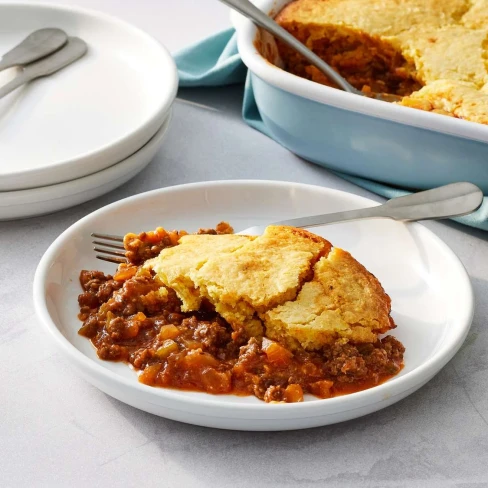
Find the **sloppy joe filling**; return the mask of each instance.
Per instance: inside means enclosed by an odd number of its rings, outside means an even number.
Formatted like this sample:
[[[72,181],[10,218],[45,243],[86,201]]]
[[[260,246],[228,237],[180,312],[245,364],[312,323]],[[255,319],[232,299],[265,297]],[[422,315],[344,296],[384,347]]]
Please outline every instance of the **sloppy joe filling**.
[[[420,89],[424,85],[415,79],[415,67],[406,61],[402,54],[392,45],[378,37],[372,36],[342,27],[340,32],[330,28],[324,28],[320,36],[298,28],[292,25],[286,25],[287,30],[326,62],[351,84],[356,88],[365,92],[386,93],[402,96],[406,96]],[[298,76],[326,85],[335,87],[337,86],[316,68],[308,63],[300,54],[282,42],[277,41],[278,50],[286,70]]]

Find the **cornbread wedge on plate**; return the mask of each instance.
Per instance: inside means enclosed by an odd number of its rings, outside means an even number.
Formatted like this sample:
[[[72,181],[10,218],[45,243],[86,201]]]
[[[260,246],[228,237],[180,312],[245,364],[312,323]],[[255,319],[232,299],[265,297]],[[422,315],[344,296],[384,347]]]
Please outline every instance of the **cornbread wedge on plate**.
[[[299,343],[304,349],[317,349],[326,344],[330,344],[339,338],[345,338],[356,343],[376,342],[378,333],[383,333],[395,326],[389,315],[391,302],[389,297],[384,291],[377,279],[370,273],[347,252],[338,248],[334,248],[327,256],[320,259],[313,268],[313,279],[305,283],[296,298],[270,310],[263,317],[268,337],[275,339],[286,344],[292,349]]]
[[[307,231],[283,226],[269,226],[261,237],[233,235],[199,235],[183,236],[175,247],[164,249],[158,257],[146,262],[145,267],[153,270],[164,285],[174,290],[182,302],[185,311],[197,311],[205,299],[211,303],[217,312],[236,330],[243,328],[248,336],[266,336],[284,343],[291,349],[300,346],[307,350],[316,350],[341,338],[362,343],[375,342],[380,334],[394,327],[390,315],[390,301],[377,279],[348,253],[331,245],[328,241]]]

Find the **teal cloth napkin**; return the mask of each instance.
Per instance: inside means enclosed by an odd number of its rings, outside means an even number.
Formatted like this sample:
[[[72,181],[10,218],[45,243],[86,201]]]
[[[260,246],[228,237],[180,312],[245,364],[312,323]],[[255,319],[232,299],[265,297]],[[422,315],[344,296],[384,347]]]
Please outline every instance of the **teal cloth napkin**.
[[[180,84],[181,87],[221,86],[239,83],[244,83],[243,118],[247,124],[268,136],[272,137],[262,120],[254,98],[250,77],[247,76],[247,70],[238,53],[236,37],[234,29],[228,29],[205,39],[176,53],[174,57],[178,68]],[[383,197],[390,198],[406,195],[410,192],[375,181],[335,172],[339,176],[357,185]],[[488,231],[488,197],[485,196],[483,203],[480,209],[470,215],[454,219],[462,224]]]

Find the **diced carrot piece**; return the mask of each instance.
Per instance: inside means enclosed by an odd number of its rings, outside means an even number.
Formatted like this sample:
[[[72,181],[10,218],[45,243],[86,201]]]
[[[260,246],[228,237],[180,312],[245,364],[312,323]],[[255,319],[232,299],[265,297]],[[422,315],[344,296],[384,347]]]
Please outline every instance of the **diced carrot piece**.
[[[161,363],[157,363],[157,364],[150,365],[145,368],[142,372],[139,377],[139,381],[146,384],[150,384],[149,385],[154,383],[158,374],[162,368],[163,365]]]
[[[159,337],[161,340],[172,339],[176,338],[180,333],[180,331],[175,325],[171,324],[167,325],[162,325],[159,333]]]
[[[183,360],[183,362],[187,368],[192,369],[198,369],[206,367],[214,367],[214,368],[219,366],[219,361],[211,355],[200,350],[190,350]]]
[[[266,338],[263,338],[262,344],[262,348],[266,355],[269,362],[278,365],[285,365],[289,363],[293,355],[289,350],[277,343]]]
[[[129,321],[124,329],[123,336],[124,339],[128,339],[135,338],[139,333],[140,326],[140,322],[138,321]]]
[[[309,385],[311,393],[321,398],[329,398],[331,395],[331,389],[333,385],[333,381],[325,380],[320,380]]]
[[[201,378],[202,382],[205,387],[206,391],[213,393],[228,393],[231,389],[231,375],[229,371],[224,372],[220,372],[212,368],[207,368],[202,371]]]
[[[139,312],[133,316],[128,320],[123,332],[123,338],[126,339],[134,338],[138,335],[141,326],[141,322],[146,319],[145,313]]]
[[[135,266],[131,266],[129,267],[119,267],[119,270],[115,273],[114,278],[114,280],[119,281],[125,281],[128,279],[132,278],[137,272],[137,267]]]
[[[303,392],[302,387],[298,384],[289,384],[286,388],[284,394],[285,399],[287,403],[303,402]]]

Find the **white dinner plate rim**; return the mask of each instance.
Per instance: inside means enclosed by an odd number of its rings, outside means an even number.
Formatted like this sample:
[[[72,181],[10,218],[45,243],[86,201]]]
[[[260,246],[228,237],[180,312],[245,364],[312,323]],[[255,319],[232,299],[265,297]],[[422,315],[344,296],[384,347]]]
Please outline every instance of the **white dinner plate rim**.
[[[0,192],[0,208],[15,205],[20,205],[51,200],[48,194],[58,193],[55,198],[60,198],[59,191],[63,192],[62,198],[66,194],[77,194],[85,191],[88,189],[94,189],[122,176],[131,168],[135,160],[141,153],[149,148],[163,139],[166,133],[169,128],[172,117],[172,110],[171,107],[161,126],[150,140],[135,152],[123,160],[107,168],[85,176],[64,182],[29,189]],[[3,203],[1,198],[8,198],[10,201]],[[16,198],[22,199],[20,201],[11,201]]]
[[[133,203],[155,195],[214,186],[284,186],[329,192],[348,198],[353,197],[366,206],[378,204],[370,199],[339,190],[307,184],[287,181],[257,180],[218,180],[183,184],[149,191],[120,200],[95,211],[76,222],[62,233],[50,246],[41,259],[34,276],[33,293],[35,309],[44,327],[68,356],[78,367],[112,382],[121,387],[137,391],[146,396],[149,392],[151,396],[179,403],[180,405],[214,407],[216,417],[226,417],[219,412],[227,412],[232,417],[232,411],[260,412],[265,413],[268,419],[271,413],[297,413],[292,418],[327,415],[327,411],[321,411],[326,407],[333,407],[345,402],[349,408],[339,409],[343,413],[363,406],[378,403],[381,393],[387,393],[387,398],[391,398],[424,383],[442,369],[460,348],[469,330],[474,312],[474,297],[471,283],[463,264],[447,244],[432,232],[417,222],[407,224],[432,239],[451,259],[462,275],[469,302],[464,305],[456,335],[429,359],[412,371],[372,388],[348,395],[340,396],[321,401],[286,404],[270,404],[224,403],[219,401],[219,395],[213,395],[183,398],[178,390],[167,388],[154,388],[121,376],[105,368],[85,355],[66,339],[51,319],[45,302],[44,283],[54,256],[58,252],[65,237],[78,228],[83,226],[86,221],[102,213],[108,212],[129,202]]]
[[[155,104],[151,113],[142,124],[134,128],[127,134],[108,144],[102,146],[95,150],[83,152],[69,159],[45,166],[23,170],[9,172],[6,178],[17,180],[19,178],[26,179],[40,174],[44,175],[54,173],[60,168],[80,168],[94,159],[98,161],[96,171],[105,169],[118,162],[112,158],[114,153],[121,146],[126,147],[124,160],[140,148],[133,147],[136,140],[143,138],[148,141],[154,136],[164,121],[165,116],[175,100],[178,87],[178,74],[175,62],[169,50],[160,42],[143,30],[123,20],[109,14],[92,9],[77,6],[56,4],[48,2],[33,2],[23,1],[21,2],[0,2],[0,9],[19,8],[49,9],[66,12],[76,15],[92,16],[118,26],[122,29],[132,32],[160,50],[168,67],[167,81],[171,88],[169,96]],[[79,174],[79,178],[95,172],[91,171],[89,173]],[[52,179],[52,177],[45,176],[46,179]],[[17,189],[31,189],[29,187]],[[56,184],[61,182],[52,182]]]

